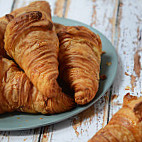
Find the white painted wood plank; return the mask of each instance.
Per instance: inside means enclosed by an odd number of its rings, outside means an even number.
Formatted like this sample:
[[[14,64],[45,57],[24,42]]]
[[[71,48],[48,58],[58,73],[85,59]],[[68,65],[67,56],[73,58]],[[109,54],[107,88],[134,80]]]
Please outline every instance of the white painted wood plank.
[[[60,123],[54,125],[53,132],[51,140],[51,142],[56,142],[56,141],[60,142],[64,141],[67,142],[71,141],[78,142],[78,141],[85,142],[91,137],[101,128],[107,123],[108,103],[108,101],[109,91],[106,96],[101,99],[93,106],[86,111],[70,119]],[[80,1],[78,0],[70,0],[72,1],[67,1],[68,10],[67,8],[65,12],[65,17],[68,18],[83,22],[84,23],[91,25],[102,32],[103,33],[113,42],[113,39],[115,31],[115,22],[118,3],[118,1],[114,1],[110,0],[108,1],[98,0],[94,2],[90,0],[89,1],[85,0]],[[109,10],[107,8],[108,6]]]
[[[38,128],[39,129],[35,129],[29,130],[19,131],[5,132],[3,133],[4,135],[0,137],[0,142],[8,142],[6,141],[11,142],[36,142],[38,141],[40,129]]]
[[[10,13],[13,2],[13,0],[0,0],[0,17],[4,16],[6,14]]]
[[[65,0],[57,0],[55,4],[54,15],[54,16],[63,17],[64,16],[63,13],[64,15],[64,10]]]
[[[70,3],[69,9],[66,14],[67,16],[67,18],[73,19],[87,24],[92,26],[101,32],[113,43],[113,39],[115,31],[115,24],[117,9],[118,4],[118,0],[107,0],[109,1],[101,0],[92,0],[94,1],[88,0],[82,0],[80,3],[80,0],[72,0]]]
[[[14,7],[14,9],[16,9],[26,5],[25,6],[31,3],[31,2],[33,2],[33,1],[40,1],[40,0],[16,0],[16,2]],[[45,0],[45,1],[48,1],[51,7],[51,14],[54,15],[55,4],[56,0]],[[42,0],[41,0],[42,1]]]
[[[117,36],[118,34],[117,45],[117,50],[119,59],[118,68],[117,78],[116,79],[113,86],[112,95],[110,114],[110,119],[114,113],[122,106],[123,101],[123,97],[126,93],[130,93],[131,95],[142,96],[142,69],[141,71],[142,64],[142,14],[142,0],[135,0],[135,2],[132,0],[121,0],[120,3],[118,27],[117,26],[118,31]],[[135,71],[137,67],[139,68],[140,76]],[[138,59],[138,55],[141,57],[141,59]],[[137,50],[138,54],[136,54]]]
[[[78,0],[72,0],[68,2],[69,4],[68,10],[66,10],[66,18],[72,19],[82,22],[86,24],[90,24],[92,19],[93,6],[93,2],[90,0],[80,0],[82,1]]]

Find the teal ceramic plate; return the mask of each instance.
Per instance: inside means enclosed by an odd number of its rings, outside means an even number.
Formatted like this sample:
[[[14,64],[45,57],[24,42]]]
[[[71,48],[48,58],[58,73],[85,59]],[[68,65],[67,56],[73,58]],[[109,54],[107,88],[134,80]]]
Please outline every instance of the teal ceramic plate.
[[[17,113],[18,112],[3,114],[5,115],[0,115],[0,131],[13,130],[21,130],[34,128],[42,126],[48,125],[62,121],[79,113],[83,111],[95,103],[99,99],[102,97],[112,84],[114,80],[117,70],[117,64],[118,64],[116,51],[108,39],[98,31],[97,30],[92,28],[89,26],[79,22],[67,19],[55,17],[53,19],[54,22],[59,23],[65,25],[72,26],[81,25],[79,26],[84,26],[88,28],[94,32],[94,33],[99,34],[102,41],[103,51],[106,51],[106,54],[102,55],[101,69],[101,73],[99,74],[105,74],[107,77],[107,79],[103,81],[100,81],[100,85],[99,90],[92,102],[87,105],[81,107],[77,107],[74,109],[68,112],[47,116],[48,115],[35,114]],[[106,62],[110,62],[112,63],[111,66],[106,65]]]

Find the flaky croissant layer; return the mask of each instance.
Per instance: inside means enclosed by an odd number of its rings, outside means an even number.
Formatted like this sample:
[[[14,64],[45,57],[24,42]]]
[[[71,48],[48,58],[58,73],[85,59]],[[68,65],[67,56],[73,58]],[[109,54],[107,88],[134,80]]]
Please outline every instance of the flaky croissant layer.
[[[20,70],[14,62],[5,58],[0,57],[0,105],[0,114],[7,112],[18,111],[26,112],[31,113],[39,113],[48,114],[59,113],[64,112],[69,110],[75,106],[74,100],[70,97],[64,94],[60,88],[58,88],[58,94],[56,94],[56,97],[50,98],[46,97],[39,92],[33,85],[30,81],[26,74],[21,71]]]
[[[64,80],[66,84],[67,84],[71,87],[70,88],[74,90],[75,94],[75,100],[77,104],[83,105],[90,102],[94,97],[95,96],[97,91],[98,91],[99,81],[100,64],[101,60],[102,45],[101,42],[100,37],[92,32],[88,29],[84,27],[80,27],[78,26],[76,27],[64,27],[63,29],[59,28],[62,30],[57,30],[60,43],[59,59],[60,67],[60,78]]]
[[[57,86],[57,81],[56,81],[59,73],[58,72],[58,61],[59,43],[55,30],[53,23],[51,20],[50,12],[50,8],[47,14],[41,10],[42,11],[37,11],[23,12],[22,10],[23,13],[16,16],[8,23],[5,34],[5,49],[10,57],[14,59],[19,66],[24,70],[26,74],[34,85],[42,94],[46,96],[51,97],[55,96],[57,92],[54,91]],[[14,13],[13,15],[17,12],[12,12]]]
[[[88,142],[142,142],[142,97],[139,98],[131,96],[128,94],[124,97],[124,101],[123,106],[112,118],[106,127],[103,128],[92,137]]]

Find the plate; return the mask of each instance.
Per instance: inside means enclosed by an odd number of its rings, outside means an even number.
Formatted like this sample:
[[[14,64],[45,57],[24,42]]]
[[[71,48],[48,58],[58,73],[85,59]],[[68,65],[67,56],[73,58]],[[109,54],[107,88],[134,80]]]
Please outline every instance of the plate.
[[[107,79],[103,81],[100,81],[99,91],[98,92],[93,100],[88,104],[84,106],[79,107],[79,106],[72,110],[64,113],[52,115],[31,114],[21,113],[16,112],[12,113],[8,113],[1,115],[0,116],[0,131],[4,131],[21,130],[34,128],[42,126],[48,125],[62,121],[79,113],[87,109],[88,108],[100,99],[110,87],[112,84],[116,75],[117,69],[118,60],[117,59],[117,55],[115,50],[111,43],[105,36],[95,29],[94,29],[87,25],[79,22],[68,19],[53,17],[53,21],[67,26],[74,26],[78,25],[80,26],[84,26],[88,28],[95,33],[100,35],[100,37],[102,41],[103,51],[106,51],[106,54],[102,55],[101,69],[101,73],[99,74],[105,74],[107,77]],[[111,62],[112,63],[111,66],[106,65],[107,62]]]

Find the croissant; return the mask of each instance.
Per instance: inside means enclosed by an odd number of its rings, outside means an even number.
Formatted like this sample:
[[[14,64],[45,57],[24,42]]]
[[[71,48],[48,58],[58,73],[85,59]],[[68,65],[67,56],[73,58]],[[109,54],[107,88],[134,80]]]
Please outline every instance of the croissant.
[[[95,134],[88,142],[142,142],[142,97],[138,98],[128,94],[124,97],[124,101],[123,106],[112,118],[106,127],[105,127]]]
[[[4,48],[4,42],[3,38],[4,40],[4,35],[6,28],[6,27],[8,23],[13,17],[12,15],[7,15],[1,18],[0,19],[0,54],[4,56],[2,57],[8,58],[9,58],[9,57],[6,52]]]
[[[46,13],[41,10],[42,11],[36,11],[24,12],[16,17],[7,24],[5,35],[5,49],[10,57],[14,59],[16,62],[24,71],[36,88],[44,95],[50,97],[55,97],[57,93],[58,87],[57,78],[59,73],[58,72],[58,61],[59,43],[58,38],[56,34],[55,29],[51,20],[51,18],[50,13]],[[46,10],[50,12],[50,10],[51,9]],[[47,6],[45,9],[48,8]]]
[[[7,25],[13,18],[19,16],[17,15],[21,14],[25,12],[34,11],[41,11],[46,13],[46,15],[47,13],[49,17],[51,17],[50,8],[49,4],[47,2],[43,1],[37,1],[30,3],[28,6],[20,8],[15,10],[10,14],[6,14],[4,17],[0,18],[0,52],[3,56],[4,57],[9,59],[10,58],[7,54],[4,48],[4,35]]]
[[[49,98],[43,96],[33,85],[30,81],[26,74],[21,71],[14,62],[5,58],[1,57],[0,58],[0,106],[0,114],[7,112],[18,111],[32,113],[39,113],[48,114],[59,113],[64,112],[69,110],[75,106],[74,101],[71,97],[66,95],[59,90],[57,95],[55,96],[57,97]]]
[[[44,12],[47,16],[48,17],[51,19],[51,11],[49,3],[45,1],[36,1],[32,2],[28,5],[24,7],[17,9],[12,12],[11,11],[11,16],[12,14],[15,18],[16,17],[26,12],[35,11],[42,11],[43,14]]]
[[[84,27],[80,26],[75,26],[77,27],[69,27],[63,28],[58,30],[58,26],[56,31],[60,31],[58,32],[59,44],[60,42],[59,61],[60,65],[59,66],[60,74],[60,78],[64,80],[65,84],[71,88],[74,92],[75,102],[78,104],[83,105],[90,102],[94,97],[98,89],[99,83],[99,78],[100,66],[101,58],[102,46],[100,37],[92,32],[88,29]]]

